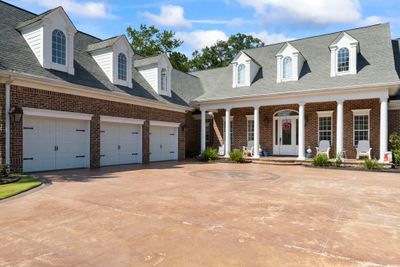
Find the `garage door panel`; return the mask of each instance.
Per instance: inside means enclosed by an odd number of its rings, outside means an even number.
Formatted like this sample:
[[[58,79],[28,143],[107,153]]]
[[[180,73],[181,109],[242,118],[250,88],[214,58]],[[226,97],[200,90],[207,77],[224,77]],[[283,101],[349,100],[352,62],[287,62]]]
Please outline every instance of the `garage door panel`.
[[[158,161],[177,160],[178,158],[177,139],[178,141],[178,129],[174,127],[152,126],[150,128],[151,135],[150,136],[150,161]]]

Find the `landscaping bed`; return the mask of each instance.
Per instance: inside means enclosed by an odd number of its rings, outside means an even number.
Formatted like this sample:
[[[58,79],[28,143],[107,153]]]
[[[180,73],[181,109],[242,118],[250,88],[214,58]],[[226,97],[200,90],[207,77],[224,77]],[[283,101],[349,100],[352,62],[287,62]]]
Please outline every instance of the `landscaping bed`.
[[[0,184],[0,200],[22,193],[37,187],[41,185],[42,181],[38,179],[28,175],[15,174],[11,174],[10,176],[6,178],[2,178],[2,180],[8,182],[6,183]]]

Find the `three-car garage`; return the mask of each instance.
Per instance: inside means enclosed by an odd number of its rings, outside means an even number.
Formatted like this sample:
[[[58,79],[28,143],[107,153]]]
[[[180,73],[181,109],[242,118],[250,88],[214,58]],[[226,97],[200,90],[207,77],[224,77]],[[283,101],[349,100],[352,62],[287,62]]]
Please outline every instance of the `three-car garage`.
[[[23,171],[28,172],[80,168],[89,168],[91,164],[91,146],[96,143],[91,142],[91,122],[93,114],[76,113],[28,108],[24,108],[22,148],[23,152]],[[106,116],[100,116],[99,143],[99,165],[104,166],[128,164],[138,164],[143,163],[143,146],[144,138],[143,127],[146,120]],[[153,162],[179,159],[179,123],[150,120],[148,128],[148,148],[148,161]]]

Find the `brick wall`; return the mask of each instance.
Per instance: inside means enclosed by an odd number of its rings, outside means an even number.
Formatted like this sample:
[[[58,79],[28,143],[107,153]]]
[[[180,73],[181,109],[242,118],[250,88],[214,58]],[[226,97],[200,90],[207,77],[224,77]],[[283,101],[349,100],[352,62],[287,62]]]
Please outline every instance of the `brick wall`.
[[[380,104],[379,99],[368,100],[344,101],[344,148],[349,158],[355,158],[356,151],[353,145],[353,109],[371,109],[370,118],[370,139],[373,157],[379,158],[379,132]],[[334,111],[332,117],[332,139],[331,157],[334,157],[336,152],[336,102],[326,102],[322,103],[305,104],[305,118],[306,122],[305,131],[305,146],[311,148],[315,154],[315,149],[318,145],[318,116],[317,111]],[[268,150],[271,154],[273,151],[273,116],[277,111],[288,109],[298,111],[298,105],[281,105],[277,106],[265,106],[260,108],[260,147]],[[233,136],[232,149],[240,149],[247,144],[247,120],[246,115],[253,115],[254,111],[252,108],[231,109],[231,116],[233,116]],[[214,146],[217,147],[223,144],[223,117],[225,114],[225,110],[219,110],[214,116]],[[395,123],[393,117],[394,112],[389,113],[392,126]],[[398,131],[400,132],[400,126],[397,126]]]
[[[5,115],[4,117],[5,111],[5,84],[0,84],[0,130],[0,144],[3,144],[1,145],[0,146],[0,157],[1,163],[5,163]]]
[[[396,134],[400,135],[400,110],[389,110],[389,135],[393,133],[398,133]]]
[[[17,105],[21,107],[27,107],[62,111],[94,114],[93,118],[90,125],[91,129],[91,167],[95,168],[100,166],[100,115],[142,119],[146,121],[143,127],[143,163],[149,162],[149,120],[156,120],[176,122],[183,124],[185,123],[185,114],[179,112],[167,111],[159,109],[115,102],[84,97],[29,88],[23,87],[11,86],[11,105]],[[22,123],[11,123],[11,166],[13,170],[21,171],[22,167]],[[185,159],[185,136],[184,131],[180,126],[179,131],[179,159]],[[5,133],[1,133],[1,126],[0,132],[3,141]]]

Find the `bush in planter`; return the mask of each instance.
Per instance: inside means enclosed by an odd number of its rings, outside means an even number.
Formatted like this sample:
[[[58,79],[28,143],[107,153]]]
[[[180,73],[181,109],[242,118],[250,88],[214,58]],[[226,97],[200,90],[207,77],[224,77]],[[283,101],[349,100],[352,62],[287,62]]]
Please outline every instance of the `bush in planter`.
[[[336,156],[335,161],[335,165],[336,167],[340,167],[343,163],[343,157],[342,153],[338,153]]]
[[[244,153],[242,151],[238,150],[234,150],[230,152],[229,155],[230,160],[238,163],[244,162]]]
[[[204,161],[216,160],[218,157],[218,153],[217,149],[211,148],[212,147],[207,147],[201,154],[199,157],[199,160]]]
[[[317,154],[313,159],[312,164],[313,166],[324,167],[329,165],[329,159],[327,155],[325,154]]]
[[[379,162],[375,159],[368,159],[368,158],[364,160],[363,165],[364,168],[369,170],[380,169],[382,168],[382,165],[378,163]]]
[[[392,159],[394,164],[396,165],[400,165],[400,138],[398,134],[396,133],[394,133],[390,135],[389,140],[392,152],[393,159],[392,157]]]

